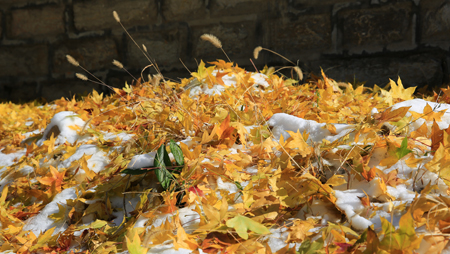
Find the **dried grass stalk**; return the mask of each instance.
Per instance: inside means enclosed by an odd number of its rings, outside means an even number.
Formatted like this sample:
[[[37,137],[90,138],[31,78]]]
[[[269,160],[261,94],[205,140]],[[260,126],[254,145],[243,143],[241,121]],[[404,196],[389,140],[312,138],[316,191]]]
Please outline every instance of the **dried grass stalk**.
[[[122,63],[116,60],[112,60],[114,61],[112,63],[117,67],[121,69],[123,69],[123,67],[124,67]]]
[[[258,59],[259,54],[260,52],[263,48],[260,46],[259,46],[255,48],[253,52],[254,59]]]
[[[72,56],[68,55],[66,55],[66,57],[68,61],[68,62],[77,67],[81,66],[80,65],[79,62],[75,60]]]
[[[214,45],[214,46],[218,48],[222,48],[222,44],[220,40],[215,36],[211,34],[204,34],[199,37],[203,40],[207,41]]]
[[[86,76],[80,73],[76,73],[76,75],[75,73],[76,77],[84,81],[87,81],[88,79]]]
[[[144,51],[148,53],[146,46],[143,44],[142,43],[142,47]]]

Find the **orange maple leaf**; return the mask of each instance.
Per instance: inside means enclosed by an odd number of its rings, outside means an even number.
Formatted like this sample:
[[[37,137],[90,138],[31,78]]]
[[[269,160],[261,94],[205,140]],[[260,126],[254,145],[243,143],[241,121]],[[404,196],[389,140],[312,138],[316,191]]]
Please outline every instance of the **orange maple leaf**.
[[[376,169],[378,168],[375,167],[371,168],[371,169],[367,171],[364,168],[362,173],[361,173],[364,178],[369,182],[376,177]]]
[[[218,83],[223,86],[226,87],[225,83],[223,81],[222,77],[228,75],[229,72],[218,72],[216,75],[216,79],[217,83]]]
[[[64,177],[66,171],[59,172],[55,167],[51,166],[50,167],[51,177],[45,177],[38,179],[39,182],[45,185],[51,186],[51,189],[55,191],[56,192],[60,192],[61,190],[62,185]]]
[[[231,127],[230,124],[230,116],[228,113],[228,115],[222,123],[220,127],[216,132],[219,138],[220,139],[224,139],[230,136],[234,130],[236,128]]]

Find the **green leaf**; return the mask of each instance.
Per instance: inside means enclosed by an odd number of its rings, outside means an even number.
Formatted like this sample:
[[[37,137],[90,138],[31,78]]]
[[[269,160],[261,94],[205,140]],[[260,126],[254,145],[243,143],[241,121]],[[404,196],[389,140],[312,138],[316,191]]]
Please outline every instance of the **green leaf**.
[[[172,153],[174,156],[176,163],[181,166],[184,165],[184,158],[183,153],[180,147],[172,140],[170,140],[170,149]]]
[[[96,229],[101,228],[107,225],[109,223],[103,220],[98,220],[97,218],[97,220],[88,225],[81,226],[76,228],[76,230],[81,230],[90,228],[92,229]]]
[[[400,159],[408,154],[412,152],[412,150],[408,149],[407,146],[407,141],[408,143],[407,137],[405,137],[402,142],[401,145],[401,147],[396,150],[396,154],[398,158],[399,159]]]
[[[237,215],[236,217],[227,221],[226,224],[229,227],[234,228],[240,237],[246,240],[248,239],[248,235],[247,230],[249,230],[255,233],[260,234],[268,234],[271,232],[265,226],[247,217],[241,215]]]
[[[393,226],[388,220],[383,217],[380,217],[382,229],[380,233],[386,236],[387,235],[393,234],[395,232],[395,228]]]
[[[171,173],[167,170],[166,166],[171,166],[170,159],[167,152],[164,144],[163,143],[157,151],[154,162],[156,167],[157,167],[155,171],[156,173],[157,178],[163,188],[163,189],[167,190],[170,186],[173,177]]]
[[[65,219],[66,215],[67,207],[58,203],[57,203],[59,210],[59,212],[52,214],[48,216],[49,218],[54,220],[56,221],[60,221]]]
[[[320,238],[311,243],[309,239],[307,239],[304,241],[302,243],[297,252],[297,253],[302,254],[314,254],[318,251],[324,248],[324,243],[323,238]]]
[[[55,227],[52,228],[48,230],[44,233],[39,236],[36,243],[29,248],[29,251],[33,251],[34,250],[42,247],[48,243],[49,243],[55,229]]]
[[[366,229],[361,235],[358,240],[357,240],[353,246],[355,247],[360,244],[364,244],[365,243],[367,239],[368,231],[370,229]]]
[[[130,239],[126,236],[126,241],[128,252],[131,254],[138,254],[147,253],[148,249],[141,246],[141,241],[139,235],[138,236],[137,232],[134,232],[133,238],[132,240]]]
[[[364,232],[366,236],[366,249],[364,252],[364,254],[375,253],[377,253],[379,249],[379,246],[380,242],[376,233],[371,227],[367,227],[369,228]],[[359,241],[358,239],[357,243]]]
[[[172,165],[169,155],[166,149],[166,147],[163,143],[163,146],[162,144],[159,150],[158,148],[158,151],[162,150],[161,151],[163,157],[162,157],[164,161],[165,166],[167,167],[171,167]]]

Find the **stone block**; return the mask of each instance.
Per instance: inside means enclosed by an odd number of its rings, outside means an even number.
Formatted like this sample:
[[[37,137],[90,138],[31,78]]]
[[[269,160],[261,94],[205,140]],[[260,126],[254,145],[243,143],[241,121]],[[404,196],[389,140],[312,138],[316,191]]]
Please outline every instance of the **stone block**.
[[[319,14],[315,15],[303,15],[292,18],[284,18],[268,21],[262,26],[268,30],[265,33],[265,42],[263,46],[284,55],[293,55],[295,56],[307,53],[308,55],[312,52],[325,52],[331,49],[332,41],[331,35],[332,33],[332,28],[329,14]]]
[[[421,42],[432,45],[436,45],[448,50],[450,46],[450,41],[449,37],[450,31],[450,2],[446,0],[430,0],[426,1],[421,1],[420,4],[422,21]]]
[[[303,0],[290,0],[292,1],[288,1],[294,6],[301,5],[309,6],[316,5],[331,5],[344,3],[348,3],[349,1],[350,0],[323,0],[319,1]],[[360,1],[350,1],[352,2],[362,2]]]
[[[147,32],[137,32],[131,34],[138,45],[142,48],[142,44],[146,45],[147,50],[150,55],[151,59],[155,59],[158,66],[161,70],[166,70],[174,67],[173,65],[181,65],[179,59],[186,57],[188,35],[187,26],[172,26],[170,27],[164,26],[156,30]],[[130,68],[136,70],[141,70],[150,63],[143,53],[139,49],[129,38],[127,44],[127,55],[126,68]],[[150,67],[150,69],[154,74],[154,69]]]
[[[24,45],[20,46],[4,46],[0,47],[0,77],[10,76],[23,77],[34,77],[43,76],[47,75],[49,70],[48,49],[46,45]]]
[[[5,9],[7,9],[13,7],[15,8],[20,7],[29,6],[33,5],[33,6],[45,4],[54,3],[61,3],[64,1],[60,0],[32,0],[34,1],[26,0],[3,0],[1,1],[0,2],[0,8]]]
[[[216,1],[211,1],[210,8],[210,12],[212,17],[219,17],[240,15],[257,14],[263,15],[272,12],[275,8],[275,1],[265,0],[218,0]]]
[[[64,11],[65,7],[62,3],[58,5],[48,5],[12,10],[8,19],[10,23],[8,29],[8,37],[16,39],[20,39],[33,38],[47,36],[54,36],[64,33]]]
[[[334,15],[336,11],[350,6],[354,6],[361,5],[362,0],[351,0],[353,1],[345,0],[323,0],[319,1],[301,0],[291,0],[289,1],[276,1],[275,9],[283,16],[287,13],[296,15],[315,14],[328,14],[332,13]]]
[[[10,101],[14,103],[22,103],[31,101],[39,98],[39,94],[37,82],[25,82],[19,81],[12,79],[8,81],[2,81],[0,84],[0,101],[6,101],[4,102]]]
[[[60,44],[55,46],[55,50],[53,58],[53,70],[52,74],[55,78],[68,77],[73,77],[75,72],[84,72],[80,68],[72,65],[67,61],[66,56],[67,54],[73,57],[85,68],[91,72],[102,69],[112,68],[112,61],[115,59],[120,61],[118,54],[118,50],[115,41],[110,38],[87,38],[85,39],[73,40],[65,41]]]
[[[342,58],[334,60],[316,61],[311,63],[312,68],[315,73],[320,73],[319,67],[323,68],[328,77],[340,81],[352,82],[356,80],[360,82],[366,81],[366,86],[372,86],[375,84],[382,87],[389,83],[389,79],[397,81],[399,75],[405,87],[410,87],[414,86],[421,87],[427,85],[433,87],[442,85],[444,73],[442,67],[442,60],[437,54],[416,54],[403,57],[399,56],[372,57],[362,58],[354,58],[346,59]]]
[[[89,1],[83,0],[73,0],[73,7],[75,28],[80,32],[95,30],[112,29],[120,28],[120,26],[113,17],[113,11],[117,12],[123,25],[128,28],[135,26],[146,26],[155,24],[157,17],[157,10],[156,1],[142,0],[130,0],[126,1],[120,0],[93,0]]]
[[[346,10],[338,13],[339,21],[342,26],[341,35],[343,49],[348,50],[352,53],[360,53],[364,50],[368,52],[382,51],[386,46],[389,49],[405,49],[405,47],[414,47],[414,29],[415,31],[411,2],[405,2],[394,4],[386,4],[375,8],[356,10]]]
[[[230,23],[219,23],[192,27],[193,53],[193,57],[199,61],[202,59],[204,61],[214,61],[218,59],[228,60],[221,49],[215,47],[209,42],[200,39],[200,36],[204,34],[211,34],[217,37],[221,41],[223,49],[231,59],[231,61],[237,62],[241,59],[246,59],[246,63],[252,55],[253,50],[258,43],[256,41],[256,34],[257,22],[256,21],[245,21]]]
[[[74,95],[77,96],[84,96],[90,94],[94,89],[99,91],[100,85],[92,83],[93,82],[84,81],[77,79],[62,79],[60,80],[54,80],[41,83],[41,97],[50,102],[51,101],[58,99],[62,97],[72,99]]]
[[[198,19],[204,19],[207,12],[205,4],[203,0],[192,0],[188,1],[184,0],[166,0],[162,2],[161,9],[162,15],[166,21],[186,21]]]
[[[121,89],[126,86],[124,85],[126,84],[131,85],[136,84],[134,80],[128,73],[124,72],[120,72],[112,71],[113,72],[109,72],[109,74],[106,80],[106,83],[110,86]],[[100,90],[106,94],[108,94],[112,92],[108,87],[102,86]],[[133,76],[137,78],[140,76],[140,72],[131,72]],[[147,77],[145,77],[146,79],[147,81]]]

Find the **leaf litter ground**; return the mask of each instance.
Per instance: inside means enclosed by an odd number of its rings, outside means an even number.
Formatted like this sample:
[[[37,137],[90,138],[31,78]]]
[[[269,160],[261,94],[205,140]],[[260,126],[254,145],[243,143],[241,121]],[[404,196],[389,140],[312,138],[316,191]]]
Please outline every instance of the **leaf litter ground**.
[[[202,62],[193,76],[178,83],[156,79],[115,90],[114,95],[104,96],[95,92],[80,100],[59,99],[47,105],[0,103],[0,198],[1,252],[6,253],[227,253],[435,253],[450,250],[447,244],[450,231],[449,187],[450,179],[450,117],[446,111],[450,108],[450,89],[442,89],[441,94],[419,99],[414,97],[414,88],[405,89],[401,81],[390,81],[390,88],[368,88],[337,82],[325,76],[301,85],[295,85],[295,80],[280,77],[267,68],[258,73],[248,72],[232,64],[219,60],[208,67]]]

